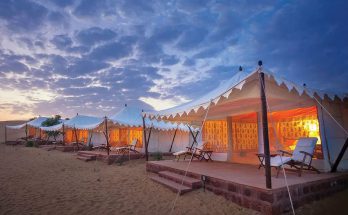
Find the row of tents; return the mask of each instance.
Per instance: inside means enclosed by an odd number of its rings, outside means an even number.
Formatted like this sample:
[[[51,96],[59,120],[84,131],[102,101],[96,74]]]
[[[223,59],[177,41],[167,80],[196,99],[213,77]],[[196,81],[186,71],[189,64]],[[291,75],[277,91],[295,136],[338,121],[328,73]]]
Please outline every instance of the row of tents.
[[[149,135],[149,131],[139,134],[131,129],[146,129],[153,128],[153,132],[148,145],[149,150],[162,152],[182,150],[191,143],[194,131],[189,132],[192,127],[199,129],[200,133],[199,139],[206,142],[207,149],[214,151],[212,159],[229,162],[256,164],[260,161],[255,154],[264,152],[263,123],[262,117],[264,109],[266,109],[269,144],[271,153],[280,149],[292,151],[298,139],[304,137],[318,137],[313,164],[314,166],[322,171],[330,171],[338,160],[338,168],[342,170],[348,169],[348,154],[344,152],[348,145],[348,95],[343,93],[330,93],[297,84],[280,77],[276,74],[265,70],[260,65],[256,70],[250,73],[245,73],[242,69],[228,80],[224,81],[216,88],[201,97],[184,104],[165,110],[143,112],[139,109],[127,107],[112,117],[108,118],[89,117],[78,115],[69,120],[51,128],[38,128],[45,130],[66,128],[84,130],[92,130],[100,133],[105,129],[105,125],[109,125],[111,129],[117,129],[128,128],[130,138]],[[41,123],[39,118],[34,122],[28,122],[27,125],[36,126]],[[111,139],[120,139],[121,133],[114,132]],[[264,104],[260,97],[260,91],[265,93]],[[98,144],[96,134],[92,138],[93,144]],[[263,82],[259,82],[262,73]],[[176,136],[174,131],[180,131]]]
[[[82,115],[78,114],[70,119],[66,120],[60,120],[60,123],[55,125],[46,127],[41,124],[51,117],[40,116],[28,122],[19,125],[11,126],[7,125],[5,129],[24,129],[27,137],[31,137],[44,139],[45,133],[59,131],[59,135],[57,141],[61,142],[65,145],[78,143],[88,145],[95,147],[108,143],[110,148],[117,147],[121,147],[130,144],[133,140],[137,139],[137,150],[141,152],[147,150],[150,152],[167,152],[179,150],[189,145],[190,139],[189,135],[190,128],[186,125],[182,123],[175,123],[153,120],[143,117],[141,108],[125,106],[123,109],[111,117],[99,117]],[[149,143],[147,149],[145,149],[145,143],[144,128],[148,134],[146,138]]]

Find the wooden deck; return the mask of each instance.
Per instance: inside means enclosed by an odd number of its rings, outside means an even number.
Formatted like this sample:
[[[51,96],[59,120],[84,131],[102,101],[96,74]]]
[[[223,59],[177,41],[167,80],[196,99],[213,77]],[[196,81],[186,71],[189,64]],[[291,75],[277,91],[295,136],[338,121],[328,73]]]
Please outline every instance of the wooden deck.
[[[147,163],[147,171],[158,174],[163,171],[169,171],[179,174],[184,175],[187,169],[187,176],[192,178],[201,179],[202,175],[206,176],[206,180],[205,184],[207,189],[232,201],[244,207],[253,209],[261,212],[264,214],[279,214],[290,211],[290,203],[285,181],[283,174],[280,173],[278,178],[276,178],[276,171],[272,169],[272,189],[267,189],[265,185],[264,169],[258,169],[258,166],[242,164],[238,164],[222,162],[205,162],[193,161],[188,167],[189,161],[181,161],[165,160],[163,161],[151,161]],[[348,173],[324,173],[318,174],[313,172],[305,171],[302,173],[302,177],[298,177],[296,172],[286,170],[286,175],[291,195],[295,208],[306,203],[323,198],[348,187]]]

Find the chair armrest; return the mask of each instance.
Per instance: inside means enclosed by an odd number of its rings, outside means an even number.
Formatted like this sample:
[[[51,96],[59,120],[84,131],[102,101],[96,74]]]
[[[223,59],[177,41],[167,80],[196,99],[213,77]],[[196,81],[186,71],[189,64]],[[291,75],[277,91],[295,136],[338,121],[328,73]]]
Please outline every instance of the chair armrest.
[[[292,156],[292,153],[291,153],[287,151],[282,150],[278,150],[278,152],[282,154],[282,156],[285,154]]]

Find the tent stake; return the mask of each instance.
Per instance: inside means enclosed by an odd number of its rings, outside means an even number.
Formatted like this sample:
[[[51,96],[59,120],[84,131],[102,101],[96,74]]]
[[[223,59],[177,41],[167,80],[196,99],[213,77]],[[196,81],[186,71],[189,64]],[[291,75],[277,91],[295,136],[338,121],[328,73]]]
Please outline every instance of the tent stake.
[[[169,151],[170,152],[171,152],[175,139],[177,133],[178,127],[177,127],[174,133],[173,137]]]
[[[337,158],[333,166],[332,167],[331,171],[332,173],[337,171],[337,168],[339,164],[342,159],[344,154],[348,147],[348,138],[347,138]]]
[[[264,73],[260,71],[259,75],[260,85],[261,108],[262,116],[262,120],[263,140],[264,145],[265,165],[266,184],[266,188],[271,189],[272,187],[271,174],[270,157],[269,136],[268,128],[267,107],[266,101],[265,88]],[[262,63],[262,61],[259,61],[259,65],[261,69]]]

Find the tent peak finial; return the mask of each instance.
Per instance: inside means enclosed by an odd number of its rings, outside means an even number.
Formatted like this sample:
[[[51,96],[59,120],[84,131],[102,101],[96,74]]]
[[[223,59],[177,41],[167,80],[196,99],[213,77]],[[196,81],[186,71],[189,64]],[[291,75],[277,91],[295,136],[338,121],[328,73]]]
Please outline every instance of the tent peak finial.
[[[240,72],[244,70],[243,69],[242,66],[239,66],[239,70]]]
[[[258,62],[258,66],[260,66],[260,68],[263,64],[262,60],[259,60]]]
[[[125,103],[125,107],[127,107],[127,103]]]
[[[75,115],[80,115],[78,113]]]
[[[303,87],[306,87],[306,83],[303,83]]]

